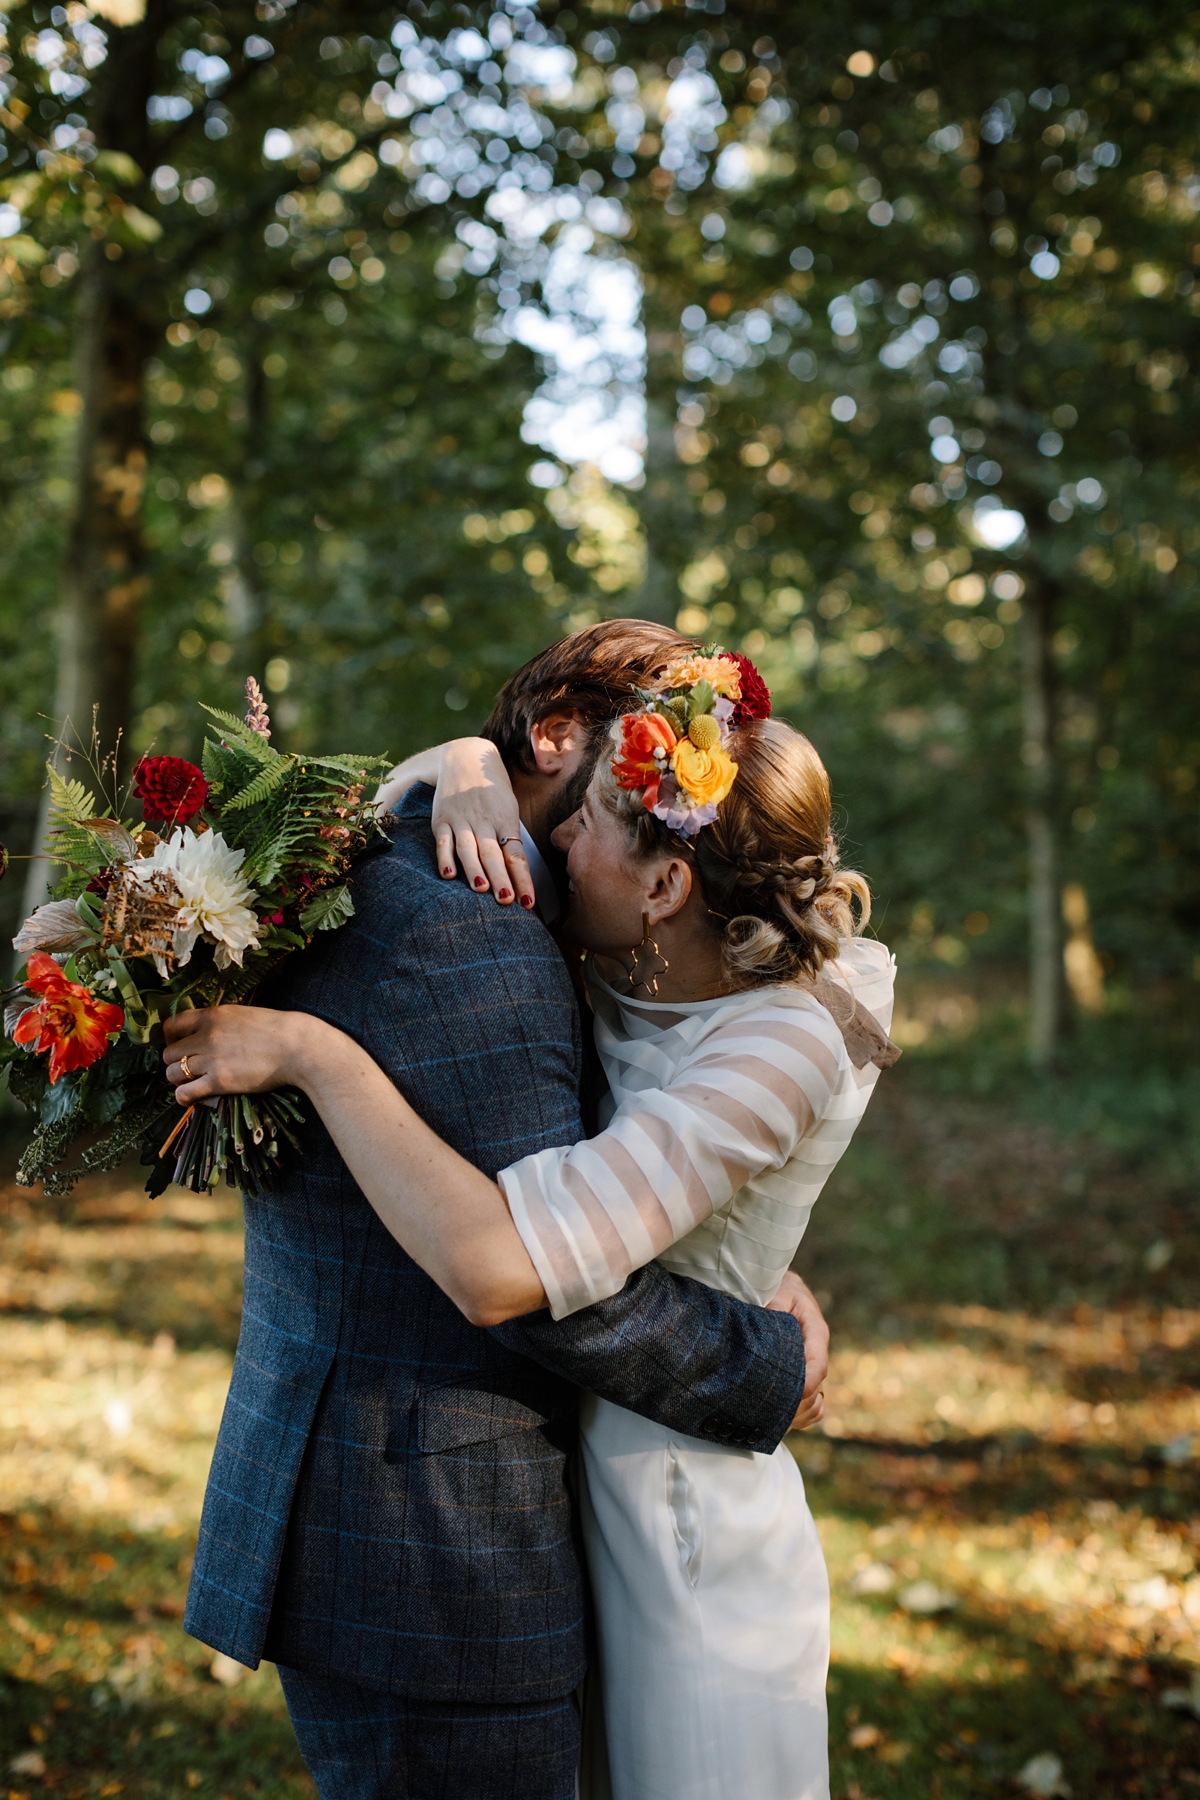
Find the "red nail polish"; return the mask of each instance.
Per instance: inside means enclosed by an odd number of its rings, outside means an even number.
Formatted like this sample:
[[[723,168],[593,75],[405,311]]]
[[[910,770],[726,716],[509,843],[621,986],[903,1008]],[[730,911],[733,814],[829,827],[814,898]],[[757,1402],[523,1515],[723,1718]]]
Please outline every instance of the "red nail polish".
[[[512,898],[512,890],[507,887],[502,887],[498,892],[498,898],[501,900],[508,900]]]
[[[521,899],[521,905],[527,909],[532,908],[534,904],[534,897],[522,894]]]
[[[443,874],[448,877],[454,876],[454,869],[448,866],[443,869]]]
[[[474,883],[475,889],[482,889],[486,887],[487,883],[483,877],[476,877]]]

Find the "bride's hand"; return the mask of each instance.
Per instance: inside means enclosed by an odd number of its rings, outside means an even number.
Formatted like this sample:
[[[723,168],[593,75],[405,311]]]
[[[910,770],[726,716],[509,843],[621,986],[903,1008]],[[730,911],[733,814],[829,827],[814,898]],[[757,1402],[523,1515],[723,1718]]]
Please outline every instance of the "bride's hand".
[[[488,739],[462,737],[423,753],[397,768],[376,797],[381,811],[396,803],[408,786],[418,780],[436,786],[432,817],[439,871],[445,879],[454,879],[460,865],[466,881],[479,893],[491,889],[500,905],[510,905],[514,897],[524,906],[533,907],[536,895],[520,835],[520,815],[509,777],[498,751]]]
[[[259,1092],[286,1085],[303,1085],[316,1035],[324,1028],[308,1014],[234,1005],[182,1012],[164,1022],[166,1075],[183,1106],[217,1095]]]
[[[491,890],[501,904],[510,904],[514,894],[523,906],[532,907],[536,901],[533,883],[521,839],[519,808],[498,749],[485,738],[464,738],[445,744],[434,799],[432,817],[439,868],[444,876],[453,875],[455,852],[467,882],[478,891]]]
[[[802,1402],[790,1426],[790,1430],[802,1430],[820,1422],[824,1414],[823,1386],[829,1367],[829,1327],[811,1289],[790,1269],[785,1275],[778,1291],[768,1305],[768,1309],[789,1312],[800,1324],[805,1345],[806,1379]]]

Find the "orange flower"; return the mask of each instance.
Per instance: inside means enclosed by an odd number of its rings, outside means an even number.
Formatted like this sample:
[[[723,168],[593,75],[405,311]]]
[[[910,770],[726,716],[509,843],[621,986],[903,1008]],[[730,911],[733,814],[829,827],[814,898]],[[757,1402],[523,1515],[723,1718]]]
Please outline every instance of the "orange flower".
[[[96,999],[84,985],[67,980],[53,957],[41,952],[29,955],[25,983],[27,989],[42,996],[41,1003],[22,1014],[12,1035],[15,1042],[50,1052],[49,1080],[52,1085],[66,1072],[90,1066],[106,1052],[108,1035],[122,1028],[125,1016],[121,1007]]]
[[[716,657],[693,656],[679,667],[668,672],[667,679],[671,688],[691,687],[701,680],[708,680],[717,696],[737,701],[741,696],[741,669],[732,657],[723,655]]]
[[[672,767],[679,785],[698,805],[720,802],[729,794],[738,771],[738,766],[719,745],[707,749],[699,747],[688,738],[679,742],[671,758]]]
[[[645,789],[644,802],[649,809],[657,802],[658,784],[664,769],[654,759],[655,749],[661,749],[669,756],[677,742],[675,732],[669,722],[658,713],[643,712],[626,715],[622,721],[622,740],[620,750],[612,762],[613,775],[618,785],[627,789]]]

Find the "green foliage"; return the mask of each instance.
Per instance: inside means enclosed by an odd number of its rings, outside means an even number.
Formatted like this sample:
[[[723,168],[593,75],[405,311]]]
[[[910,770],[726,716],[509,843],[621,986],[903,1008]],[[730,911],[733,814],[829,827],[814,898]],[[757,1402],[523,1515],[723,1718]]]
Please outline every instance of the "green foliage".
[[[52,764],[46,764],[46,770],[55,818],[69,825],[80,825],[92,818],[95,812],[95,799],[86,785],[78,780],[67,781],[56,771]]]
[[[276,51],[257,65],[237,50],[251,19],[183,13],[153,47],[154,91],[194,110],[175,124],[106,93],[111,149],[89,159],[86,137],[49,155],[10,132],[25,237],[47,261],[10,267],[0,431],[0,783],[22,809],[10,838],[28,834],[55,674],[49,619],[72,500],[72,338],[93,228],[109,237],[108,271],[145,333],[145,603],[133,742],[195,757],[194,700],[232,710],[247,668],[272,690],[277,746],[303,753],[343,720],[394,755],[478,723],[503,675],[564,628],[611,611],[666,618],[747,649],[829,762],[852,856],[879,890],[881,929],[908,954],[1015,962],[1027,940],[1022,644],[1033,606],[1049,608],[1055,747],[1051,802],[1064,877],[1087,888],[1097,948],[1113,980],[1190,979],[1200,926],[1197,554],[1196,23],[1188,8],[1071,4],[1040,16],[1019,5],[912,8],[902,27],[882,0],[845,19],[786,3],[725,12],[588,8],[495,29],[545,33],[576,57],[570,92],[498,81],[486,132],[472,122],[482,76],[445,47],[452,21],[432,11],[389,47],[395,13],[301,4],[282,23],[256,23]],[[464,253],[497,229],[493,167],[526,189],[574,191],[602,252],[634,263],[646,294],[647,481],[621,500],[649,550],[644,584],[591,563],[588,477],[545,495],[527,482],[520,425],[542,371],[499,321],[502,295],[535,301],[553,232],[532,252],[507,239]],[[67,102],[23,45],[40,23],[25,6],[8,15],[16,85],[39,132],[91,114],[100,92]],[[445,71],[452,101],[382,105],[401,50]],[[1027,537],[1001,552],[980,539],[976,503],[991,496],[1024,513]],[[422,142],[440,135],[469,171],[449,198],[432,199]],[[181,46],[226,58],[232,80],[211,96],[180,63]],[[686,135],[677,80],[689,69],[706,89],[707,124]],[[606,243],[588,194],[602,187],[624,215]],[[256,153],[268,128],[292,133],[290,153],[270,162]],[[214,793],[235,771],[212,746],[203,755]],[[944,464],[929,451],[937,418],[959,454]],[[154,246],[138,240],[131,205],[163,229]],[[250,846],[260,881],[279,875],[265,846]],[[617,99],[642,113],[639,130],[615,125]],[[182,304],[189,283],[212,301],[201,317]],[[130,39],[109,29],[114,69]]]
[[[831,768],[854,860],[864,862],[889,908],[881,926],[894,940],[914,924],[953,954],[1014,959],[1025,946],[1026,821],[1033,763],[1022,691],[1030,617],[1048,621],[1052,763],[1049,799],[1064,878],[1086,887],[1101,957],[1120,976],[1190,978],[1200,924],[1200,845],[1194,796],[1200,771],[1200,539],[1197,535],[1200,291],[1196,284],[1196,15],[1180,5],[1134,16],[1125,7],[1003,8],[981,37],[981,7],[916,8],[902,30],[885,4],[856,8],[854,75],[844,19],[782,4],[676,35],[664,16],[639,22],[582,12],[573,42],[597,67],[633,70],[646,126],[622,204],[635,226],[629,250],[645,280],[650,422],[646,486],[638,502],[653,550],[648,593],[689,631],[727,633],[760,662],[783,709],[815,739]],[[660,73],[671,53],[706,69],[716,141],[660,155],[671,136]],[[998,501],[1025,516],[1026,535],[1004,551],[988,547],[976,507]],[[583,138],[604,130],[609,83],[594,81],[590,108],[563,110]]]
[[[280,756],[276,761],[263,768],[237,795],[224,799],[223,814],[240,811],[260,803],[287,777],[289,770],[287,761]]]
[[[273,765],[278,755],[262,735],[231,714],[203,703],[203,709],[212,716],[237,748],[261,762]]]
[[[207,707],[231,742],[204,744],[204,769],[213,786],[213,813],[230,845],[246,850],[244,873],[262,891],[272,891],[290,863],[316,876],[337,871],[349,849],[359,845],[377,831],[365,783],[387,771],[389,758],[341,754],[324,757],[277,753],[262,737],[231,716]]]
[[[355,911],[349,887],[345,884],[327,890],[301,912],[300,923],[306,932],[335,929],[353,916]]]

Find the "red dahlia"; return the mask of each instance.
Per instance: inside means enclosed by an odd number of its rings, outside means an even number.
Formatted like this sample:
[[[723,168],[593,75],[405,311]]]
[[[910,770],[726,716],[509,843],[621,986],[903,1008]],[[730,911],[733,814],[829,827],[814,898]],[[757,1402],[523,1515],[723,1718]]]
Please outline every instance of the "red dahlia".
[[[208,793],[208,785],[200,769],[186,760],[168,756],[142,758],[134,771],[134,792],[141,802],[146,823],[164,821],[174,825],[189,822],[204,804]]]
[[[741,697],[735,708],[732,721],[735,727],[742,725],[752,720],[770,718],[772,710],[771,697],[766,684],[753,662],[745,656],[735,652],[733,656],[740,670]]]

